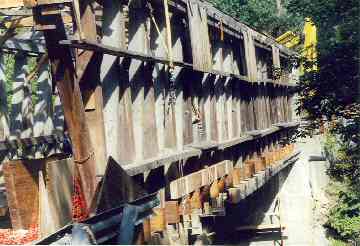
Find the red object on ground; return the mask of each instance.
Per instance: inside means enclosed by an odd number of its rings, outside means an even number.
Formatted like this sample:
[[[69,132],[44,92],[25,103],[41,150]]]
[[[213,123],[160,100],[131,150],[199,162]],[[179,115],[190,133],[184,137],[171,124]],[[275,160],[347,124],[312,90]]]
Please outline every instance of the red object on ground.
[[[29,243],[38,239],[39,237],[39,231],[37,226],[36,225],[32,225],[29,230],[22,230],[4,229],[0,229],[0,244],[3,245],[20,245]]]
[[[37,223],[33,223],[28,230],[1,229],[0,230],[0,245],[18,245],[27,244],[39,239],[39,229]],[[82,192],[81,186],[79,178],[74,178],[74,193],[72,199],[72,203],[73,221],[80,221],[88,218],[87,208],[84,196]]]

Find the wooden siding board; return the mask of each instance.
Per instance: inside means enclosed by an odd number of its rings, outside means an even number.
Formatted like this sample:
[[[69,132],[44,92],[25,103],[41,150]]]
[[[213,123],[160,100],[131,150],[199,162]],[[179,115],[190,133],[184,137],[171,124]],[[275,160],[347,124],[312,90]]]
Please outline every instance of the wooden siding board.
[[[5,163],[3,171],[4,171],[5,184],[12,225],[13,229],[29,229],[32,224],[37,223],[39,214],[38,207],[39,198],[38,193],[38,171],[44,170],[44,163],[40,161],[11,161]]]
[[[74,168],[74,164],[73,159],[69,158],[46,163],[46,187],[48,199],[50,205],[52,217],[52,222],[54,226],[55,231],[61,228],[67,224],[72,221],[72,200],[73,188]]]
[[[120,98],[119,84],[127,82],[125,81],[121,81],[121,70],[118,57],[107,54],[103,54],[102,61],[100,68],[100,80],[102,84],[103,104],[103,111],[105,134],[107,152],[106,157],[112,156],[115,160],[120,161],[122,157],[121,153],[120,142],[123,138],[128,144],[129,140],[126,134],[121,134],[121,127],[117,125],[124,126],[127,122],[125,107],[124,98]],[[125,33],[124,12],[119,1],[112,0],[104,2],[103,8],[103,12],[102,31],[103,29],[102,44],[109,45],[120,48],[126,48],[124,44],[125,38]],[[127,129],[127,131],[132,131],[132,129]],[[131,156],[131,151],[128,155]]]
[[[189,0],[187,3],[187,10],[189,23],[191,42],[192,51],[193,57],[193,63],[194,69],[206,72],[211,70],[212,63],[211,60],[211,55],[209,37],[208,29],[207,14],[205,8],[198,2]]]

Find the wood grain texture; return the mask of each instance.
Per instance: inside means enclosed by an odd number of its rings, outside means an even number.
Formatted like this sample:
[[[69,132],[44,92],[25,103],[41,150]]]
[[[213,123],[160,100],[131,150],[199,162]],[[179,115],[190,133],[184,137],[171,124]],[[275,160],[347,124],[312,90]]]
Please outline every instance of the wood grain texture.
[[[53,210],[51,208],[51,203],[48,196],[48,192],[46,188],[45,183],[44,177],[42,171],[40,171],[38,175],[39,175],[39,188],[38,186],[39,192],[39,225],[38,223],[41,238],[45,237],[53,233],[58,229],[59,229],[56,225],[56,223],[53,217],[55,215]]]
[[[210,71],[212,66],[210,48],[209,34],[208,29],[207,18],[207,14],[205,9],[200,2],[188,0],[187,3],[187,11],[188,15],[190,32],[192,52],[193,56],[193,63],[194,69],[206,72],[206,71]]]
[[[72,221],[72,200],[73,188],[74,168],[75,164],[71,158],[50,162],[46,164],[46,186],[47,194],[52,216],[52,220],[51,222],[56,230],[60,229],[67,224]]]
[[[15,229],[28,229],[31,225],[36,224],[39,218],[39,191],[38,189],[39,171],[44,170],[44,161],[22,161],[12,161],[4,163],[3,169],[7,196],[12,226]]]

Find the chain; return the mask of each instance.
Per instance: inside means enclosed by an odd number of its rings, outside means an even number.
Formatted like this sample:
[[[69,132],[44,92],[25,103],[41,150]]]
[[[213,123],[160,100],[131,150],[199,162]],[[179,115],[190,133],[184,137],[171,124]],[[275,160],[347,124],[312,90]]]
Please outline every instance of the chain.
[[[169,98],[168,105],[170,106],[174,106],[176,102],[176,93],[175,82],[176,78],[175,76],[174,69],[173,67],[169,67]]]
[[[193,124],[197,124],[199,135],[201,140],[203,140],[203,138],[205,134],[203,125],[203,121],[202,121],[199,109],[196,108],[193,102],[192,103],[192,109],[196,118],[194,122],[193,123]]]
[[[174,107],[176,103],[176,89],[175,82],[176,78],[173,67],[169,66],[168,72],[169,80],[169,96],[168,100],[167,107],[164,119],[164,127],[166,127],[166,120],[170,112],[170,109],[174,109]],[[165,97],[165,91],[164,93],[164,99]],[[164,107],[166,107],[165,104]]]

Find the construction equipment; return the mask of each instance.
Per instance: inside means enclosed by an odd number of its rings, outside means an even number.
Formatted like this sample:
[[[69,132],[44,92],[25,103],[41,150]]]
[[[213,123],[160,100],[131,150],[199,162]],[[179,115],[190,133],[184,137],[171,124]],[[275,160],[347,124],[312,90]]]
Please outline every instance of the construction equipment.
[[[316,63],[317,57],[317,48],[316,50],[317,42],[317,29],[315,24],[310,17],[306,17],[303,32],[304,37],[303,42],[304,40],[303,46],[301,51],[301,55],[304,61],[301,63],[301,67],[300,69],[302,75],[304,71],[309,72],[318,70]],[[291,31],[288,31],[277,38],[276,39],[277,42],[289,48],[294,48],[301,44],[302,38],[298,35]],[[305,63],[305,69],[304,65]]]

